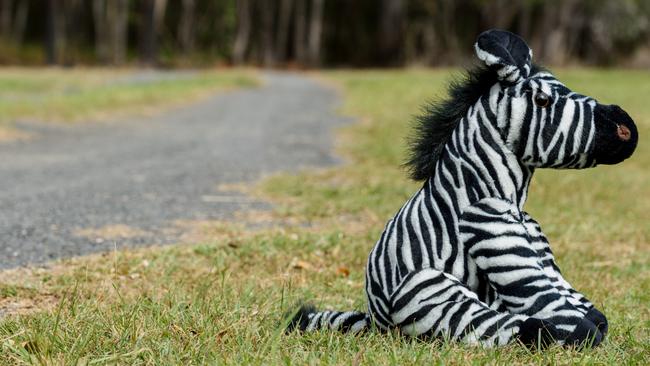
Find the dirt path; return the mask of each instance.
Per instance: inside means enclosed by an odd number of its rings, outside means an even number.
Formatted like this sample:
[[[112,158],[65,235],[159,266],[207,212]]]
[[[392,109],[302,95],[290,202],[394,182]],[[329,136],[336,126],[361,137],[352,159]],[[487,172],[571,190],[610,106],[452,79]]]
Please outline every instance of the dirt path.
[[[331,164],[335,162],[330,149],[332,127],[346,123],[334,110],[337,100],[336,94],[313,81],[297,74],[271,73],[264,76],[264,87],[219,95],[201,103],[168,112],[153,118],[77,127],[46,127],[34,130],[36,137],[30,140],[0,144],[0,269],[71,256],[129,246],[174,243],[180,234],[179,230],[166,230],[177,220],[224,219],[239,209],[267,207],[265,203],[251,201],[237,193],[220,191],[218,185],[257,179],[270,172]],[[102,240],[102,231],[109,238],[114,231],[120,240]]]

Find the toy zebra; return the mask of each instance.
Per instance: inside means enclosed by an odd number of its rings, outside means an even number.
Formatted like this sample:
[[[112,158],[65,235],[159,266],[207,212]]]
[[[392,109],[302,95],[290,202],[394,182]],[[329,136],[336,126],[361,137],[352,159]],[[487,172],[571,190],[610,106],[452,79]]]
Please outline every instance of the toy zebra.
[[[423,187],[411,197],[390,221],[369,256],[366,273],[368,313],[356,312],[318,311],[308,306],[302,307],[291,321],[288,330],[314,331],[322,328],[358,332],[373,325],[384,330],[395,328],[408,335],[442,337],[467,343],[496,346],[518,341],[531,346],[556,344],[597,346],[609,329],[606,317],[583,295],[574,289],[562,276],[546,239],[537,222],[523,211],[531,178],[536,168],[586,168],[601,164],[617,164],[632,155],[639,136],[633,120],[619,106],[599,104],[595,99],[572,92],[550,73],[531,63],[532,52],[522,38],[507,31],[491,30],[480,34],[474,46],[476,55],[485,65],[468,72],[464,81],[452,83],[448,100],[429,106],[427,115],[419,118],[409,163],[412,178],[425,181]]]

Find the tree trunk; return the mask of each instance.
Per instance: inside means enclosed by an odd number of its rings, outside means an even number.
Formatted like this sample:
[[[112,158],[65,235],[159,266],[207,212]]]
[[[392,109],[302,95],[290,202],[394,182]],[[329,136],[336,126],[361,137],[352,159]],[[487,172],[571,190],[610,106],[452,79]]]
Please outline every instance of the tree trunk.
[[[523,2],[521,5],[521,11],[518,28],[518,34],[522,36],[525,39],[531,39],[531,27],[532,9],[532,5],[528,2]]]
[[[290,25],[293,5],[293,0],[281,0],[279,8],[278,21],[275,43],[275,60],[279,62],[284,62],[288,57],[288,46]]]
[[[13,0],[2,0],[0,4],[0,33],[3,37],[7,39],[11,38],[12,27],[13,7]]]
[[[427,65],[438,65],[440,62],[439,57],[440,45],[437,33],[435,27],[431,24],[425,24],[423,32],[423,58]]]
[[[484,28],[493,28],[508,29],[513,21],[515,17],[520,10],[522,5],[522,1],[502,0],[493,0],[488,2],[483,3],[480,10],[483,20]]]
[[[578,0],[564,0],[555,7],[545,7],[543,13],[543,19],[541,31],[543,32],[541,36],[542,42],[541,52],[540,53],[544,62],[551,64],[560,64],[565,63],[568,59],[568,51],[566,38],[570,23],[572,22],[574,9]]]
[[[158,34],[161,28],[166,8],[166,0],[143,0],[142,5],[142,16],[140,45],[141,61],[145,64],[150,65],[154,65],[157,63],[158,53]]]
[[[60,43],[59,54],[58,59],[65,65],[73,65],[77,60],[77,53],[81,48],[79,35],[82,31],[78,20],[81,15],[81,8],[82,0],[61,0],[63,5],[61,10],[58,15],[59,17],[59,24],[61,28],[62,41]]]
[[[56,59],[58,64],[65,64],[68,60],[68,55],[66,51],[68,47],[67,31],[68,27],[66,13],[66,11],[70,9],[70,4],[68,4],[66,0],[58,0],[57,8],[55,14],[55,25],[56,29],[55,34],[57,38],[55,42],[56,46]]]
[[[108,23],[111,24],[110,29],[109,39],[112,56],[111,59],[112,64],[117,65],[123,64],[126,60],[126,56],[128,37],[127,38],[128,16],[128,4],[129,0],[110,0],[110,5],[108,9]]]
[[[402,62],[402,49],[404,32],[405,14],[404,4],[403,0],[382,0],[380,6],[379,32],[378,33],[379,37],[378,44],[379,63],[386,65],[394,66]]]
[[[194,20],[196,0],[182,0],[182,12],[178,30],[178,36],[181,49],[186,56],[194,50]]]
[[[48,65],[55,65],[57,62],[57,54],[58,42],[60,39],[60,35],[58,33],[60,29],[57,25],[57,15],[59,4],[59,0],[47,0],[46,7],[46,27],[44,43],[45,60]]]
[[[323,14],[324,0],[313,0],[311,8],[311,12],[308,45],[308,58],[310,66],[314,67],[320,65],[321,38],[322,34]]]
[[[95,44],[95,53],[98,60],[102,63],[108,62],[109,54],[109,47],[107,33],[106,0],[93,0],[92,6]]]
[[[28,14],[29,4],[27,1],[18,1],[13,24],[12,36],[15,42],[19,45],[23,43],[26,27]]]
[[[157,37],[163,27],[164,19],[166,11],[167,0],[154,0],[154,29]]]
[[[306,0],[296,0],[295,26],[294,43],[295,58],[298,63],[304,64],[306,60],[307,51],[306,50],[306,42],[307,36],[306,32],[307,28],[307,17]]]
[[[275,6],[275,2],[270,0],[262,0],[258,2],[258,9],[260,13],[261,26],[260,39],[262,51],[262,62],[265,67],[270,67],[274,65],[274,34],[273,23]]]
[[[445,64],[455,62],[459,57],[459,41],[457,37],[457,33],[455,26],[457,23],[454,17],[458,5],[460,4],[454,0],[441,0],[439,4],[439,10],[437,15],[436,13],[436,21],[440,26],[436,33],[442,42],[442,46],[440,49],[444,50],[444,56],[436,55],[436,63],[440,64],[443,60]]]
[[[251,8],[250,0],[238,0],[236,5],[237,7],[237,32],[233,47],[233,63],[238,65],[243,64],[250,41],[251,27]]]

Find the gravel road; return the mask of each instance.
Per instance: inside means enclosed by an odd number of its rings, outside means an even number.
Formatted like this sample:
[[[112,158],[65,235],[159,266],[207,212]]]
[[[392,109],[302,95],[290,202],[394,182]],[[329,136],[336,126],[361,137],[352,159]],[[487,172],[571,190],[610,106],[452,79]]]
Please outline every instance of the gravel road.
[[[181,232],[166,230],[177,220],[225,219],[240,209],[269,207],[264,202],[252,202],[240,194],[219,190],[219,185],[254,180],[272,172],[333,164],[337,160],[331,153],[331,129],[347,122],[335,112],[337,98],[334,92],[303,76],[287,73],[263,74],[264,84],[261,88],[241,90],[218,95],[197,104],[165,112],[155,117],[67,127],[29,124],[32,140],[0,144],[0,269],[45,262],[53,259],[109,250],[117,247],[172,243],[177,242]],[[113,226],[133,228],[130,237],[114,241],[79,234],[88,231]]]

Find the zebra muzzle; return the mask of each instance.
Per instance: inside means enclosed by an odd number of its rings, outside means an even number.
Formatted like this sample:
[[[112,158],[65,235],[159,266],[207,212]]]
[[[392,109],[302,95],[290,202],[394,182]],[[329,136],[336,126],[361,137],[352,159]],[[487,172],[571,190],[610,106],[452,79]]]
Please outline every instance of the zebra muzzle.
[[[631,117],[621,108],[616,105],[608,105],[598,104],[594,109],[594,119],[596,131],[593,154],[598,164],[617,164],[630,157],[633,153],[636,147],[638,140],[638,132],[635,124]]]

